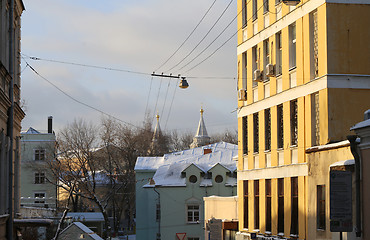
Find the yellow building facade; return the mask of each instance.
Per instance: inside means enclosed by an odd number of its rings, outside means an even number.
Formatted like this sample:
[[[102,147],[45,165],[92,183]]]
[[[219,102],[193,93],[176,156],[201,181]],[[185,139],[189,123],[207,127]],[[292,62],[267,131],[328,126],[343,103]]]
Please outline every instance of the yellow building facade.
[[[330,231],[308,221],[309,206],[308,201],[309,194],[316,194],[316,186],[309,184],[310,170],[306,149],[344,140],[350,134],[350,127],[361,120],[362,113],[369,108],[370,98],[370,29],[370,0],[301,0],[297,6],[290,6],[279,0],[238,0],[238,119],[239,141],[238,178],[239,239],[249,239],[251,233],[289,238],[310,239],[308,232],[320,230]],[[324,225],[329,221],[327,216]]]

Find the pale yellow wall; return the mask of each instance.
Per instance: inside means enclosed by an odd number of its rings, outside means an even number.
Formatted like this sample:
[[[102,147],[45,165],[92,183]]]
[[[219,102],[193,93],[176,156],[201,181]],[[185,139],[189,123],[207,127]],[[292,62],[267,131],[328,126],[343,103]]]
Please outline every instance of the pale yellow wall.
[[[205,221],[206,221],[212,218],[220,219],[233,220],[237,220],[238,218],[238,199],[235,195],[235,197],[220,197],[213,196],[209,197],[204,197],[204,210],[205,218],[204,216]]]

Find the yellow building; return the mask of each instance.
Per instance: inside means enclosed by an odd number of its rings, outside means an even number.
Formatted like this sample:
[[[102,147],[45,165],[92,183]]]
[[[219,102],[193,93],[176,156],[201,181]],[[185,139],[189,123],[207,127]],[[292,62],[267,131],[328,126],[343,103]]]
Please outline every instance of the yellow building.
[[[369,108],[370,98],[370,7],[370,0],[301,0],[297,6],[290,6],[278,0],[238,0],[238,79],[238,105],[239,151],[238,165],[239,231],[238,239],[249,239],[252,232],[268,235],[288,238],[317,239],[310,232],[322,231],[329,232],[329,216],[325,217],[325,222],[319,224],[318,220],[308,221],[308,213],[312,213],[309,202],[311,194],[317,195],[317,187],[309,178],[314,176],[309,172],[318,168],[311,168],[306,150],[312,147],[345,140],[350,133],[350,127],[361,120],[362,113]],[[322,239],[331,239],[331,234],[321,234]],[[329,170],[325,168],[324,175]]]

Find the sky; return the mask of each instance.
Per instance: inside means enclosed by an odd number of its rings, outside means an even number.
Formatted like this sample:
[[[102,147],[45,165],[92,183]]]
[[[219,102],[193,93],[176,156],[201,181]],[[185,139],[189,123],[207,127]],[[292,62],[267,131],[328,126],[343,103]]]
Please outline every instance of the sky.
[[[134,1],[114,0],[107,1],[87,0],[23,0],[26,9],[22,15],[22,76],[21,97],[24,102],[26,116],[22,123],[23,131],[31,127],[40,130],[47,130],[47,116],[53,116],[53,127],[56,132],[75,120],[80,118],[98,125],[106,113],[124,122],[138,126],[142,125],[146,112],[155,121],[154,115],[158,113],[162,130],[177,130],[181,132],[195,132],[199,121],[199,108],[204,107],[204,119],[209,134],[215,134],[226,130],[237,130],[237,118],[235,110],[237,106],[236,75],[236,51],[237,41],[234,35],[237,30],[236,21],[232,21],[237,15],[236,0],[138,0]],[[174,78],[151,77],[153,71],[160,73],[185,76],[190,88],[184,89],[177,88],[178,80]],[[194,32],[173,57],[169,59],[194,29],[200,21],[209,8],[208,14]],[[63,64],[56,61],[101,67],[105,68],[85,67],[73,64]],[[210,44],[209,48],[193,61],[189,62]],[[217,37],[230,22],[232,23],[217,39]],[[220,19],[219,18],[230,2],[232,3]],[[197,64],[209,56],[216,52],[200,65]],[[37,57],[44,60],[33,60],[28,57]],[[28,63],[39,75],[27,67]],[[112,71],[108,69],[119,69],[124,71]],[[160,67],[168,58],[169,62]]]

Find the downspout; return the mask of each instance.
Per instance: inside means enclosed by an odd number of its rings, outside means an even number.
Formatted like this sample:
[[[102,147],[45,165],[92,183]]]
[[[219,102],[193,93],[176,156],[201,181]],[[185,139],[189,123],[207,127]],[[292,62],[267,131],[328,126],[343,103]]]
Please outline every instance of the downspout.
[[[9,98],[11,102],[8,112],[8,124],[7,134],[10,140],[9,147],[8,159],[9,163],[8,176],[9,177],[8,184],[8,212],[9,214],[7,230],[7,239],[12,240],[13,238],[13,234],[14,206],[13,197],[14,191],[13,187],[14,181],[13,176],[14,178],[13,157],[13,137],[14,99],[13,95],[14,93],[14,80],[15,76],[14,71],[14,15],[14,0],[10,0],[9,11],[9,69],[9,73],[11,77],[9,91]]]
[[[361,215],[360,188],[360,175],[361,167],[360,158],[357,147],[358,143],[356,140],[358,136],[354,135],[350,135],[346,137],[349,140],[350,144],[350,148],[351,152],[354,157],[355,161],[355,175],[356,183],[355,181],[356,187],[356,228],[355,226],[356,237],[361,237],[361,231],[362,233],[361,226]]]
[[[159,239],[162,239],[160,238],[161,236],[161,210],[159,213],[158,219],[159,217],[158,222],[158,227],[157,240],[159,235]],[[158,195],[159,210],[160,209],[161,209],[160,197],[160,193],[157,191],[155,187],[153,189]]]

